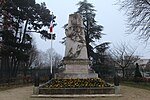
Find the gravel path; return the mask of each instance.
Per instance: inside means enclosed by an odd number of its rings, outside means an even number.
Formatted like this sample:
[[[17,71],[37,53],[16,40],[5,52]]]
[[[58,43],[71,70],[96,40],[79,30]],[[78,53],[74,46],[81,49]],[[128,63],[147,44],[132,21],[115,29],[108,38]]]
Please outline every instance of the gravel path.
[[[29,87],[24,87],[13,89],[2,91],[0,91],[0,100],[150,100],[150,91],[142,89],[134,88],[125,86],[121,86],[121,92],[123,96],[124,97],[104,97],[88,98],[31,98],[32,93],[32,89],[33,87],[31,86],[27,86]]]

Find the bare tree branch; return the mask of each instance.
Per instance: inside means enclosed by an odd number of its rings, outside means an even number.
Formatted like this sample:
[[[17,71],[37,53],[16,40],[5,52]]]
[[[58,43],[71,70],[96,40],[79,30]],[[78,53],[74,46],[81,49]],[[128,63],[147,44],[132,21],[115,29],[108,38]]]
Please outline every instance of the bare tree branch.
[[[134,55],[136,51],[137,48],[132,48],[131,46],[124,43],[123,45],[123,43],[119,46],[114,48],[116,49],[112,50],[109,51],[113,57],[112,58],[113,62],[119,67],[121,68],[123,73],[123,78],[125,75],[124,74],[125,68],[127,68],[134,64],[138,59],[139,61],[139,57]]]
[[[121,5],[121,10],[125,10],[127,12],[125,13],[128,17],[128,24],[129,22],[128,27],[129,25],[128,30],[130,32],[137,32],[137,34],[140,39],[149,40],[150,36],[150,0],[119,0],[119,4]]]

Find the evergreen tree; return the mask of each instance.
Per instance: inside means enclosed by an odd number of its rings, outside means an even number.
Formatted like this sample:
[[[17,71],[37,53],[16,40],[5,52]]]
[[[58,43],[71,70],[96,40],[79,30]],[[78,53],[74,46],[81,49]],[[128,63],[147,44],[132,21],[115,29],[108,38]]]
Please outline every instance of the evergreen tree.
[[[136,66],[134,74],[134,81],[137,82],[141,82],[142,81],[142,77],[141,72],[140,72],[138,63],[136,63]]]
[[[15,77],[19,68],[19,66],[26,66],[29,60],[30,55],[29,54],[30,51],[32,47],[32,39],[31,32],[33,32],[40,33],[42,37],[49,38],[49,36],[47,30],[43,30],[43,27],[49,27],[50,25],[50,21],[53,21],[49,9],[47,9],[45,3],[38,4],[34,2],[36,1],[34,0],[1,0],[3,1],[0,7],[1,11],[0,13],[1,21],[2,25],[0,33],[2,48],[0,52],[2,60],[1,61],[0,71],[2,72],[0,75],[2,77],[6,75],[6,76],[10,77],[14,76]]]
[[[95,47],[91,44],[93,43],[94,45],[95,41],[95,40],[99,40],[102,36],[103,35],[102,30],[103,30],[103,26],[97,24],[97,21],[95,19],[96,14],[95,13],[96,10],[95,10],[93,5],[92,4],[87,2],[87,0],[83,0],[85,1],[81,1],[78,3],[76,4],[80,6],[79,7],[77,13],[79,13],[83,16],[83,20],[85,28],[85,36],[86,42],[88,53],[88,55],[89,59],[93,59],[91,60],[98,62],[96,61],[100,60],[102,61],[103,59],[102,54],[104,54],[104,53],[108,47],[109,43],[107,42],[97,45]],[[96,52],[94,52],[94,49],[96,49]]]
[[[137,78],[138,77],[142,77],[141,72],[140,72],[138,63],[136,63],[135,73],[134,77]]]

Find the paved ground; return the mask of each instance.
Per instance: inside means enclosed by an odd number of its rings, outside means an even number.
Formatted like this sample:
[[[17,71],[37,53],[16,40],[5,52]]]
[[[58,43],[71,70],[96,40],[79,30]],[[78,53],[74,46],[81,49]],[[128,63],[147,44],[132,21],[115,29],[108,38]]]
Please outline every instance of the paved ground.
[[[124,97],[103,97],[87,98],[31,98],[32,92],[32,86],[27,86],[29,87],[24,87],[13,89],[2,91],[0,91],[0,100],[150,100],[150,91],[147,90],[134,88],[125,86],[121,86],[121,92],[123,96]]]

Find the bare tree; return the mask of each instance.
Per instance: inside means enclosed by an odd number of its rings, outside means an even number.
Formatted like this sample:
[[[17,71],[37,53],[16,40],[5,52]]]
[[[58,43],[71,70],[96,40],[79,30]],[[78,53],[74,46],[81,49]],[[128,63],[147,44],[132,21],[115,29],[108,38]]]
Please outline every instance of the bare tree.
[[[45,56],[46,56],[45,52],[39,51],[38,50],[36,57],[36,59],[34,61],[33,66],[40,68],[44,66],[45,58],[46,60]]]
[[[150,37],[150,0],[119,0],[120,6],[121,4],[121,9],[126,10],[126,14],[128,17],[129,27],[128,27],[130,32],[131,30],[132,32],[136,31],[139,33],[137,34],[140,39],[143,39],[147,41]]]
[[[50,65],[51,59],[51,55],[52,57],[52,65],[56,67],[57,67],[61,60],[62,60],[62,56],[59,54],[53,49],[49,49],[46,51],[47,63],[48,64]]]
[[[49,49],[45,52],[41,51],[32,52],[34,53],[36,53],[31,55],[31,59],[35,61],[32,61],[32,66],[40,68],[49,67],[51,64],[51,55],[52,57],[52,65],[55,67],[57,67],[60,62],[61,62],[62,58],[62,56],[57,53],[54,49]]]
[[[134,55],[136,50],[137,49],[135,49],[128,45],[124,43],[122,43],[122,44],[115,48],[113,49],[115,50],[110,50],[111,56],[112,54],[112,59],[116,65],[117,66],[120,68],[121,68],[123,76],[124,79],[125,76],[125,69],[129,67],[134,64],[138,59],[139,61],[139,57]]]
[[[33,45],[31,49],[32,50],[29,50],[28,54],[29,52],[29,59],[27,63],[27,68],[31,67],[31,66],[36,59],[37,55],[38,55],[38,51],[36,47],[36,45]]]
[[[32,64],[37,60],[38,52],[36,46],[37,45],[33,45],[31,49],[28,51],[29,57],[28,61],[24,62],[22,62],[22,69],[24,76],[25,78],[27,74],[27,71],[30,67],[31,69]]]

